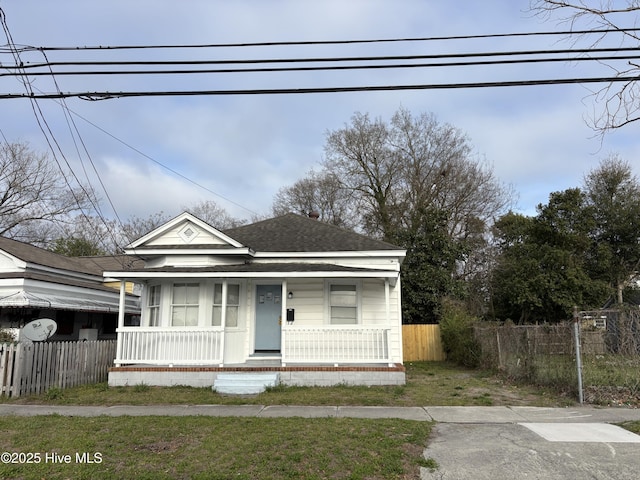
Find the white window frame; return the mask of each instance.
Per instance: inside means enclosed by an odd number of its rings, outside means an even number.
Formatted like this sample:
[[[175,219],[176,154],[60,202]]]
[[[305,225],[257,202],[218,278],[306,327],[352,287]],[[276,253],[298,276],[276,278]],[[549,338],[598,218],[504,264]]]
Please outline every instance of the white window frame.
[[[202,284],[199,282],[176,282],[172,284],[171,293],[171,306],[170,325],[173,327],[184,327],[199,326],[199,316],[200,312]],[[196,303],[187,303],[188,295],[186,295],[185,301],[186,303],[175,303],[175,288],[178,286],[185,286],[188,293],[188,288],[195,286],[198,288],[198,297]],[[177,308],[184,308],[185,312],[185,325],[174,325],[174,313]],[[194,306],[197,308],[196,321],[195,325],[187,325],[186,322],[187,317],[186,313],[189,308]]]
[[[325,283],[325,313],[326,323],[329,325],[360,325],[362,322],[362,282],[358,279],[348,280],[350,279],[342,279],[338,280],[327,280]],[[355,304],[356,314],[355,323],[333,323],[332,314],[331,291],[332,286],[339,286],[342,285],[355,286],[356,301]]]
[[[229,282],[226,280],[221,281],[214,281],[212,288],[212,299],[211,318],[210,322],[211,326],[219,327],[223,325],[227,328],[236,328],[240,327],[241,303],[243,288],[242,282]],[[238,304],[230,304],[228,296],[229,287],[233,285],[238,287]],[[230,308],[236,308],[236,324],[230,326],[228,313]],[[219,284],[221,287],[221,302],[216,304],[216,288]],[[220,308],[220,324],[214,324],[215,315],[214,312],[216,308]]]
[[[148,285],[147,290],[147,318],[148,326],[156,327],[160,325],[161,319],[160,315],[162,300],[162,294],[163,290],[161,284],[154,284],[152,285]],[[155,298],[154,292],[157,292],[157,298]],[[155,299],[158,303],[153,303]]]

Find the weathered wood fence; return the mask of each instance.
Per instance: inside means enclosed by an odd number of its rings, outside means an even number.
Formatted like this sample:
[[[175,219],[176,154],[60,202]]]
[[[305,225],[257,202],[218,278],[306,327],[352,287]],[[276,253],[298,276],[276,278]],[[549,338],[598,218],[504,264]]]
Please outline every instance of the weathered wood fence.
[[[403,361],[444,361],[446,358],[441,339],[440,328],[438,324],[408,324],[402,326],[403,332]]]
[[[84,384],[103,382],[107,380],[108,368],[112,366],[116,353],[116,340],[102,340],[100,341],[82,341],[26,343],[0,344],[0,395],[12,397],[43,393],[53,387],[62,389]]]

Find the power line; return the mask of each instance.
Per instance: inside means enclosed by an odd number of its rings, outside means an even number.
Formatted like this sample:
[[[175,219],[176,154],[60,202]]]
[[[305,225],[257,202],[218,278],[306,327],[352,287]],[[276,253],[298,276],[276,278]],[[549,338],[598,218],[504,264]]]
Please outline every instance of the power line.
[[[330,63],[353,62],[382,61],[423,60],[489,57],[505,57],[539,55],[576,54],[585,54],[615,52],[638,52],[638,47],[614,47],[610,48],[558,49],[502,51],[433,54],[393,55],[368,56],[330,57],[243,59],[201,60],[126,60],[98,61],[57,61],[41,63],[20,62],[16,65],[1,65],[5,70],[17,69],[22,70],[63,66],[113,66],[192,65],[228,65],[284,63]]]
[[[191,179],[157,160],[133,146],[81,115],[69,109],[72,114],[81,119],[87,123],[120,143],[135,152],[163,168],[196,186],[230,203],[245,210],[251,214],[258,215],[258,213],[226,197]]]
[[[363,70],[421,68],[479,66],[509,65],[541,63],[574,62],[596,62],[618,60],[635,60],[640,59],[640,55],[625,55],[622,56],[559,57],[553,58],[518,59],[512,60],[495,60],[460,62],[432,63],[388,64],[314,66],[300,67],[276,67],[228,69],[193,69],[171,70],[105,70],[83,71],[47,71],[29,72],[29,76],[49,76],[53,74],[61,76],[137,75],[213,74],[242,73],[293,72],[350,70]],[[0,73],[0,77],[16,76],[16,73]]]
[[[112,92],[106,91],[84,92],[61,92],[36,94],[32,93],[22,94],[0,94],[0,99],[9,99],[28,98],[39,99],[76,98],[93,101],[120,98],[146,97],[189,96],[273,95],[363,92],[421,90],[465,89],[478,88],[516,87],[546,85],[606,83],[633,82],[639,80],[640,76],[615,76],[613,77],[589,77],[525,80],[460,83],[362,86],[334,87],[286,88],[264,89],[196,90],[152,91],[130,91]]]
[[[217,43],[209,44],[176,44],[154,45],[130,45],[102,46],[48,47],[22,46],[19,50],[24,52],[37,50],[54,51],[81,51],[106,50],[187,49],[224,48],[291,46],[340,45],[386,43],[422,42],[499,38],[520,37],[551,36],[559,36],[619,33],[628,33],[640,31],[640,28],[632,27],[628,28],[581,30],[550,31],[534,32],[517,32],[505,33],[447,36],[414,37],[396,38],[336,40],[286,41],[256,42]]]
[[[56,153],[56,148],[68,168],[71,175],[83,192],[88,203],[92,205],[99,218],[109,230],[108,224],[106,220],[102,215],[93,197],[82,184],[73,170],[58,141],[52,131],[36,98],[31,96],[35,93],[26,73],[21,72],[20,78],[26,90],[30,96],[30,103],[37,123],[52,154],[53,158],[72,197],[80,212],[87,220],[90,227],[93,228],[93,224],[85,212],[82,203],[78,197],[78,194],[72,186],[63,167]],[[0,23],[7,39],[9,46],[14,44],[12,36],[7,23],[4,12],[0,7]],[[20,53],[12,50],[12,54],[17,63],[21,63],[20,58]]]

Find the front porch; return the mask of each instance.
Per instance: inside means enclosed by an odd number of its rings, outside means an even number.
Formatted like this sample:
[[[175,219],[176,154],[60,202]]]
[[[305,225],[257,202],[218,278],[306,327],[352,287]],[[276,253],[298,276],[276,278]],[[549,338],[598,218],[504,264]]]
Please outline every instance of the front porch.
[[[281,330],[281,348],[276,351],[251,353],[238,362],[224,362],[225,349],[236,347],[220,327],[122,327],[118,329],[118,349],[114,367],[109,370],[109,386],[122,386],[144,384],[163,386],[186,385],[197,387],[211,387],[220,374],[235,372],[277,372],[280,384],[302,386],[361,385],[403,385],[405,381],[405,371],[403,365],[394,363],[390,356],[389,327],[375,327],[340,325],[330,325],[311,327],[284,325]]]

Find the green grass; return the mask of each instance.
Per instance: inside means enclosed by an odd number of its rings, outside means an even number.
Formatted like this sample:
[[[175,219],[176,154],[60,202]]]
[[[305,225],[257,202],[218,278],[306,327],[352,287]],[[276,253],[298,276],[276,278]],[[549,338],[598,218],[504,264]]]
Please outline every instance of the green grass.
[[[619,425],[622,427],[632,432],[640,435],[640,421],[628,421],[630,422],[625,422]]]
[[[177,479],[299,479],[391,479],[418,478],[419,466],[436,469],[438,464],[422,457],[432,427],[432,423],[397,420],[375,420],[336,418],[314,419],[275,418],[147,417],[78,417],[45,416],[41,417],[0,417],[0,451],[39,454],[40,463],[22,464],[0,463],[0,478],[46,479],[91,479],[96,478]],[[59,456],[71,455],[71,464],[46,462],[54,452]],[[86,464],[76,463],[76,453],[87,453],[89,459],[99,459],[100,463]]]
[[[341,385],[333,387],[296,387],[276,386],[259,395],[243,397],[218,395],[209,388],[194,388],[182,386],[170,387],[153,387],[143,384],[126,387],[108,387],[105,383],[62,390],[48,394],[10,399],[0,396],[0,401],[14,403],[70,405],[110,405],[187,404],[191,405],[206,404],[308,405],[415,406],[445,405],[458,406],[470,405],[483,406],[489,405],[565,406],[575,403],[573,398],[555,394],[549,389],[509,383],[497,376],[484,371],[462,368],[446,362],[413,362],[405,365],[407,370],[407,384],[403,386],[388,386],[370,387]]]

